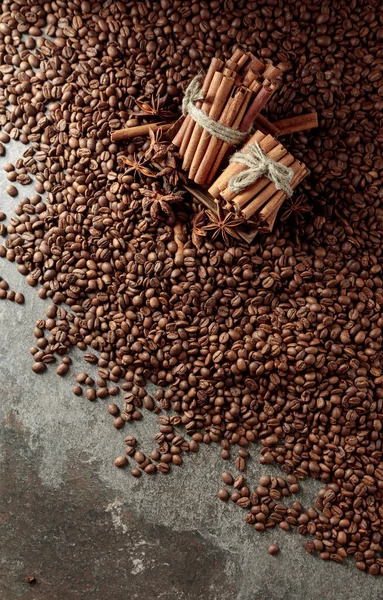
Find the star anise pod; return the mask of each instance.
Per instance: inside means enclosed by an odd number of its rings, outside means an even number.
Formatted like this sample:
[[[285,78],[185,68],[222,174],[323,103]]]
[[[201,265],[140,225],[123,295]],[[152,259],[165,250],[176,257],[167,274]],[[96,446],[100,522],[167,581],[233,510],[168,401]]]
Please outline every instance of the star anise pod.
[[[226,245],[230,245],[231,239],[242,240],[237,232],[237,228],[245,223],[244,218],[236,217],[233,213],[225,211],[217,202],[217,214],[214,214],[211,210],[207,210],[206,214],[210,222],[203,227],[204,231],[213,231],[212,239],[214,240],[221,236]]]
[[[186,184],[187,178],[179,167],[177,163],[177,152],[176,148],[172,143],[168,147],[165,157],[159,163],[162,168],[159,172],[157,176],[164,177],[173,188],[178,185],[180,181]]]
[[[125,156],[119,156],[120,160],[129,167],[126,171],[126,175],[130,173],[135,177],[137,174],[140,180],[142,182],[142,175],[146,177],[157,178],[157,173],[155,173],[146,167],[145,164],[147,161],[144,156],[139,157],[135,154],[132,159]]]
[[[145,159],[157,160],[161,159],[165,157],[169,149],[170,143],[165,141],[161,141],[163,133],[161,129],[159,129],[155,132],[151,129],[149,129],[150,145],[145,154]]]
[[[195,215],[193,220],[192,239],[193,244],[199,249],[202,245],[205,237],[206,237],[206,232],[204,228],[206,221],[206,214],[204,210],[202,210]]]
[[[163,108],[163,106],[167,99],[167,93],[161,98],[157,91],[156,95],[152,94],[148,102],[144,102],[136,99],[136,104],[141,110],[141,112],[134,113],[134,116],[154,116],[161,119],[171,119],[175,116],[171,112]]]
[[[311,210],[307,202],[307,198],[304,193],[296,197],[293,196],[285,201],[283,214],[281,218],[281,222],[286,222],[292,217],[297,224],[301,224],[304,220],[303,214],[310,212]]]
[[[144,197],[143,206],[146,211],[149,207],[151,217],[155,220],[157,220],[161,211],[167,215],[172,217],[173,213],[170,205],[176,203],[181,202],[184,198],[184,193],[178,190],[174,190],[170,193],[165,193],[161,190],[155,189],[140,188],[140,191]]]

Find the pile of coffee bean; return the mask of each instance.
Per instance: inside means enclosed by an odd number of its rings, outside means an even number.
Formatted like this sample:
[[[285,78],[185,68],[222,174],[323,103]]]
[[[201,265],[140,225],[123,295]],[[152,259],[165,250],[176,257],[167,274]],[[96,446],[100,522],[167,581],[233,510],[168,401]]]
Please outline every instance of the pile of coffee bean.
[[[380,0],[321,0],[286,2],[282,0],[165,0],[157,1],[3,0],[0,9],[0,154],[11,139],[28,145],[15,167],[7,166],[11,181],[26,182],[33,177],[36,194],[20,201],[8,223],[6,240],[0,251],[52,305],[35,327],[34,371],[40,373],[62,356],[57,373],[66,376],[70,367],[69,351],[74,346],[85,352],[84,359],[99,370],[96,378],[81,372],[72,391],[93,401],[125,392],[124,402],[108,405],[117,430],[142,417],[145,410],[155,411],[160,422],[153,452],[147,457],[132,436],[126,437],[126,452],[116,459],[116,467],[132,466],[132,476],[167,472],[181,464],[183,454],[197,451],[200,444],[220,443],[224,460],[238,447],[237,469],[245,471],[249,444],[260,443],[262,464],[279,466],[285,477],[264,477],[253,493],[241,478],[232,495],[225,489],[218,493],[249,510],[247,520],[257,529],[298,526],[299,532],[312,536],[305,548],[337,563],[352,555],[358,568],[373,575],[383,574],[383,471],[382,262],[383,216],[382,202],[383,14]],[[311,175],[299,188],[313,214],[295,215],[251,246],[233,243],[230,248],[206,238],[198,251],[191,242],[192,213],[199,209],[189,198],[174,208],[176,213],[152,218],[139,189],[153,182],[138,171],[127,172],[118,155],[140,160],[150,141],[143,137],[118,146],[110,141],[110,132],[129,123],[158,120],[159,107],[177,113],[186,83],[215,56],[228,59],[238,44],[264,59],[288,63],[284,86],[267,107],[270,120],[318,110],[319,130],[284,138],[285,145],[311,169]],[[305,510],[297,500],[290,508],[279,500],[299,490],[298,480],[310,476],[324,483],[313,506]],[[182,253],[174,238],[175,221],[185,228]],[[137,99],[151,104],[154,116],[140,114]],[[149,381],[158,387],[153,397],[144,388]]]

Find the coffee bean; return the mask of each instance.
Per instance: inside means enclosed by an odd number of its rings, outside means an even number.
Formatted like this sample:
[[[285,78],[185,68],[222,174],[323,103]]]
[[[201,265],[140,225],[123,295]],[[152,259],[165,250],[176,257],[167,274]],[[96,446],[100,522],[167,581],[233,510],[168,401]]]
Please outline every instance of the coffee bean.
[[[137,478],[141,477],[142,473],[142,471],[141,470],[137,468],[133,468],[132,470],[131,468],[131,473],[133,477]]]
[[[126,457],[122,455],[122,456],[117,457],[114,461],[114,465],[119,468],[125,467],[127,465],[127,461]]]
[[[218,493],[218,498],[223,501],[227,501],[228,500],[230,496],[228,491],[225,489],[220,489]]]
[[[276,544],[271,544],[268,549],[268,553],[272,555],[275,555],[279,553],[279,546]]]
[[[15,295],[14,299],[17,304],[24,304],[25,300],[25,298],[23,294],[19,292],[18,291]]]
[[[91,401],[94,401],[96,398],[96,392],[95,390],[91,388],[87,388],[85,394],[87,399]]]
[[[137,441],[135,437],[131,435],[127,435],[129,436],[125,437],[124,441],[127,445],[132,446],[132,447],[136,445]]]
[[[136,451],[134,455],[134,460],[139,464],[144,462],[146,457],[145,456],[141,451]]]
[[[120,411],[118,406],[116,404],[112,403],[108,405],[108,411],[110,415],[115,416],[119,415]]]
[[[62,363],[56,367],[56,372],[59,376],[63,376],[67,374],[69,369],[68,365],[64,363]]]
[[[72,391],[74,395],[79,396],[83,395],[82,394],[82,389],[80,385],[76,385],[72,387]]]
[[[36,373],[40,374],[44,372],[46,370],[46,366],[44,362],[35,362],[32,366],[32,370]]]
[[[8,195],[12,197],[16,197],[18,194],[18,189],[13,185],[9,185],[6,187],[6,191]],[[1,132],[0,134],[1,136]]]
[[[234,482],[234,480],[232,476],[229,472],[223,472],[222,474],[222,478],[223,482],[227,485],[232,486]]]

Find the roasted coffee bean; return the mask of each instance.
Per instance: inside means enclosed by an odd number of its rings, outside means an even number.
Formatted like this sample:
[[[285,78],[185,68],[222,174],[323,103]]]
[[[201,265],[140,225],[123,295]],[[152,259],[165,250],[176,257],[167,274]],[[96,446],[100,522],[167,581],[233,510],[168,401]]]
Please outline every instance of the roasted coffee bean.
[[[272,555],[275,555],[279,553],[279,546],[276,544],[271,544],[268,549],[268,553]]]
[[[85,393],[86,397],[88,400],[92,401],[96,400],[96,391],[92,388],[87,388]]]
[[[44,372],[46,369],[46,364],[43,362],[35,362],[32,366],[32,370],[36,373],[40,374]]]
[[[230,496],[228,491],[227,490],[222,488],[222,489],[219,490],[218,494],[218,498],[223,501],[227,501],[228,500]]]
[[[131,435],[127,435],[129,436],[125,437],[124,441],[127,445],[132,446],[132,447],[136,445],[137,441],[135,437]]]
[[[127,465],[127,461],[126,457],[122,455],[122,456],[117,457],[114,461],[114,465],[119,468],[125,467]]]
[[[72,387],[72,391],[74,395],[79,396],[83,395],[82,394],[82,389],[80,385],[76,385]]]
[[[63,376],[67,374],[69,369],[68,365],[64,363],[62,363],[56,367],[56,372],[59,376]]]
[[[227,485],[232,486],[234,482],[234,480],[232,476],[229,472],[223,472],[222,474],[222,478],[223,482]]]
[[[8,195],[12,197],[16,197],[18,194],[18,189],[13,185],[9,185],[6,187],[6,191]]]
[[[137,468],[133,468],[132,470],[131,468],[131,473],[133,477],[137,478],[141,477],[142,473],[142,471],[141,470]]]
[[[109,414],[116,417],[118,414],[119,416],[120,411],[119,407],[116,404],[112,403],[108,405],[108,410]]]

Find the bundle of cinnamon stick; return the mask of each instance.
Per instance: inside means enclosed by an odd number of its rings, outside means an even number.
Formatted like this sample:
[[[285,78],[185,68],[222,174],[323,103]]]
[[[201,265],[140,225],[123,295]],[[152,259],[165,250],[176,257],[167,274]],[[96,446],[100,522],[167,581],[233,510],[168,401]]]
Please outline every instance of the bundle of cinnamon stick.
[[[203,99],[196,104],[203,112],[220,124],[240,132],[247,132],[274,93],[278,86],[276,79],[281,73],[282,69],[271,64],[265,64],[258,59],[253,54],[237,49],[226,63],[214,57],[202,85],[202,93]],[[211,184],[225,158],[233,149],[228,142],[211,135],[188,114],[185,118],[181,127],[172,141],[174,145],[179,146],[179,153],[183,160],[182,169],[188,173],[189,179],[200,185]]]
[[[260,229],[269,231],[273,229],[277,214],[286,197],[286,193],[280,190],[265,175],[259,178],[240,193],[231,191],[230,182],[233,177],[244,171],[247,167],[243,164],[231,162],[211,186],[208,191],[213,198],[219,199],[225,208],[241,216],[245,219],[257,223]],[[309,171],[303,163],[293,157],[282,144],[277,141],[272,135],[266,135],[258,129],[243,147],[242,151],[246,152],[251,144],[258,143],[263,153],[269,158],[286,167],[290,167],[294,173],[289,185],[292,190],[305,178]]]

